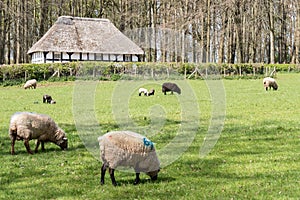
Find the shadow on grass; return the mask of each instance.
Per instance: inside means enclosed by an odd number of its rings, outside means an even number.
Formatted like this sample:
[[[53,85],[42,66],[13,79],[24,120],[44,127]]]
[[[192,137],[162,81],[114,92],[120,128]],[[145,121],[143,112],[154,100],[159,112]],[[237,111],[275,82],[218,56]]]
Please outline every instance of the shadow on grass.
[[[141,173],[140,180],[141,178],[139,185],[148,184],[154,184],[167,183],[172,182],[176,180],[175,178],[169,176],[163,175],[158,174],[158,176],[157,180],[154,181],[150,179],[151,178],[146,175]],[[121,176],[124,178],[119,178],[115,176],[117,182],[117,186],[132,185],[134,185],[135,177],[135,173],[129,173],[133,175],[127,175],[125,179],[125,176]],[[105,185],[112,185],[111,179],[110,178],[108,173],[105,177],[106,177],[105,181]],[[100,186],[100,175],[98,180]]]

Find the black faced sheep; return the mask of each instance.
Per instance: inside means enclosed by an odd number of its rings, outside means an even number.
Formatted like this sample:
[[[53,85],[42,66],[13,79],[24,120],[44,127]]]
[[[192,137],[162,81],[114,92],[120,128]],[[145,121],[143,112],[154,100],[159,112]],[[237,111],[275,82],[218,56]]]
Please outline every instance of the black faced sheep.
[[[162,91],[164,94],[165,96],[167,91],[168,93],[170,90],[172,95],[174,91],[175,92],[179,94],[181,94],[181,90],[175,83],[165,82],[167,83],[163,83],[162,87]]]
[[[263,84],[266,91],[269,89],[273,88],[273,90],[277,90],[278,89],[278,85],[275,79],[270,77],[267,77],[263,79]]]
[[[144,96],[147,96],[148,94],[148,90],[144,88],[139,88],[139,95],[140,97],[143,92]]]
[[[56,101],[52,99],[52,97],[51,96],[46,94],[47,95],[43,95],[43,103],[54,104],[56,104]]]
[[[160,169],[160,163],[157,156],[154,145],[152,142],[145,137],[139,134],[129,131],[113,131],[99,137],[98,139],[100,147],[100,156],[103,163],[101,170],[101,184],[104,184],[104,178],[107,167],[109,168],[109,172],[112,183],[115,187],[117,184],[114,175],[114,171],[118,166],[122,166],[133,167],[136,173],[136,178],[134,184],[138,184],[140,181],[140,177],[139,179],[140,172],[143,172],[150,176],[152,180],[156,180],[158,173]]]
[[[24,85],[24,89],[26,89],[31,88],[36,89],[37,83],[36,79],[30,79],[32,80],[28,80]]]
[[[149,91],[147,95],[148,96],[154,95],[155,91],[156,90],[153,89],[149,90]]]
[[[48,116],[41,114],[37,114],[25,112],[20,112],[14,114],[11,118],[9,130],[9,135],[11,139],[11,155],[15,154],[14,147],[16,140],[24,140],[24,144],[28,153],[32,154],[29,144],[29,140],[37,139],[35,151],[36,153],[38,150],[40,142],[42,146],[42,150],[44,150],[44,142],[52,142],[61,147],[62,151],[63,150],[67,149],[68,140],[67,140],[65,132],[57,126],[57,124]]]

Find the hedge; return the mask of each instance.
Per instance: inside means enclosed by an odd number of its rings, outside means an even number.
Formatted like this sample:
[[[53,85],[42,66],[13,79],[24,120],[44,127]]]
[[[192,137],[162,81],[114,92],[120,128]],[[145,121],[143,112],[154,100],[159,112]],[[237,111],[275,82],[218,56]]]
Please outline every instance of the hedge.
[[[133,79],[138,78],[166,79],[179,78],[204,78],[211,77],[211,75],[218,75],[218,77],[228,78],[232,78],[236,77],[241,78],[253,78],[270,75],[273,72],[300,72],[300,65],[292,64],[269,64],[259,63],[251,64],[247,63],[241,64],[228,64],[204,63],[200,64],[190,63],[160,63],[138,62],[78,62],[72,62],[68,63],[58,63],[36,64],[26,64],[4,65],[0,66],[0,84],[4,85],[19,84],[26,81],[26,80],[35,78],[39,81],[75,80],[77,78],[83,78],[103,80],[117,80],[121,78]]]

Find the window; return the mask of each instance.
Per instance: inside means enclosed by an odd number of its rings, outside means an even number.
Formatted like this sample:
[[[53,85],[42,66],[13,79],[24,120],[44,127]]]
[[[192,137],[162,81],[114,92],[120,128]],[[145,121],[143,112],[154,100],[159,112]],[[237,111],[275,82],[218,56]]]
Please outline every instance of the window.
[[[54,53],[54,59],[56,60],[60,60],[61,58],[61,54],[59,53]]]
[[[95,60],[103,60],[103,58],[102,54],[98,53],[96,53],[95,56]]]
[[[131,61],[131,55],[125,55],[125,61]]]

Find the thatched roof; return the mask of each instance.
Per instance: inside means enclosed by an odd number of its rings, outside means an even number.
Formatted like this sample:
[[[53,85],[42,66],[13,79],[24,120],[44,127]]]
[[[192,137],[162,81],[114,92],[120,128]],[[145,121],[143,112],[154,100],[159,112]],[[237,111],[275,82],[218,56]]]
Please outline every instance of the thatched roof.
[[[144,54],[143,50],[121,32],[107,19],[91,18],[85,18],[66,16],[61,16],[55,23],[38,42],[37,42],[29,49],[28,54],[36,52],[46,52],[50,51],[55,52],[73,52],[92,53],[115,54]]]

